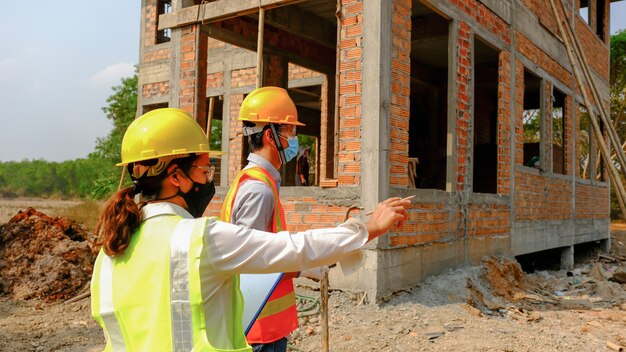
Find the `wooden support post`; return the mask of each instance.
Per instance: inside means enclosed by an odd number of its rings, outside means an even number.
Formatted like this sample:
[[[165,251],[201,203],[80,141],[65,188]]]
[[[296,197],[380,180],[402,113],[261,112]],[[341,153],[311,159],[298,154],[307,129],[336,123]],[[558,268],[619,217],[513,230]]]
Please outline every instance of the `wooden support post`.
[[[324,273],[324,275],[320,283],[320,323],[322,328],[321,331],[321,352],[329,352],[329,335],[328,314],[329,282],[328,273]]]
[[[597,119],[596,115],[593,109],[578,69],[578,64],[584,66],[582,62],[577,62],[574,56],[574,49],[570,40],[577,41],[576,37],[567,32],[562,22],[561,17],[555,4],[555,0],[550,0],[554,15],[563,39],[570,62],[571,62],[573,71],[578,83],[586,106],[589,113],[595,137],[600,147],[602,157],[607,165],[610,180],[614,187],[622,212],[623,218],[626,219],[626,193],[619,174],[616,169],[612,161],[610,153],[599,125]],[[608,124],[607,128],[613,128],[613,124]],[[622,144],[618,142],[618,147]],[[602,109],[601,105],[597,108]]]
[[[212,122],[214,111],[215,97],[210,97],[209,102],[206,130],[207,141],[210,146],[210,138],[212,126]]]
[[[257,47],[257,73],[256,88],[262,87],[263,81],[263,63],[264,41],[264,33],[265,11],[263,8],[259,8],[258,30]]]

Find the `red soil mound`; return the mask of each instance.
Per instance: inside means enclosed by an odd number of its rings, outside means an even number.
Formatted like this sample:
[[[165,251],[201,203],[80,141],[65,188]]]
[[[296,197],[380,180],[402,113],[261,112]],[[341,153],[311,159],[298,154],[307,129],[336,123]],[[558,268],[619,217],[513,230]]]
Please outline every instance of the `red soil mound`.
[[[96,255],[92,247],[94,238],[72,220],[60,217],[52,218],[32,208],[18,213],[7,223],[0,226],[0,295],[8,295],[16,299],[28,299],[36,297],[50,302],[63,299],[68,299],[74,296],[89,283]]]

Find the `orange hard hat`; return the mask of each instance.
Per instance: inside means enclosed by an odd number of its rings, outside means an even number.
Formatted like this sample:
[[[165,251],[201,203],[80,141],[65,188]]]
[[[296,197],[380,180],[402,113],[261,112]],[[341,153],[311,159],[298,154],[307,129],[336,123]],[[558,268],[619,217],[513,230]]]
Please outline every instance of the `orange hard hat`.
[[[255,89],[246,96],[241,106],[239,116],[239,120],[252,122],[256,124],[256,128],[252,132],[260,132],[256,130],[262,127],[269,123],[303,126],[305,125],[298,121],[298,114],[295,104],[289,96],[286,90],[279,87],[268,86]],[[245,133],[248,135],[253,133]]]

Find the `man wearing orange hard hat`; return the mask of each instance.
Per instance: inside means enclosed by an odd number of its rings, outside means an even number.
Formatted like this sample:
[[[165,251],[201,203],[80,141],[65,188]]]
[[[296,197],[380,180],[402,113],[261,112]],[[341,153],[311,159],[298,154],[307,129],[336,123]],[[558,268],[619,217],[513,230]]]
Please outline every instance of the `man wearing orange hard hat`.
[[[285,216],[279,196],[281,177],[279,171],[282,165],[292,160],[298,154],[298,141],[296,133],[296,126],[305,126],[298,119],[296,106],[284,88],[268,86],[256,89],[246,96],[240,109],[239,120],[243,121],[243,132],[248,139],[251,152],[248,157],[248,165],[237,175],[224,201],[221,216],[221,220],[254,229],[277,233],[286,230]],[[324,266],[299,273],[286,273],[279,282],[247,335],[247,339],[255,352],[285,352],[287,345],[287,336],[298,327],[298,322],[293,282],[293,278],[300,275],[319,280],[328,268]]]

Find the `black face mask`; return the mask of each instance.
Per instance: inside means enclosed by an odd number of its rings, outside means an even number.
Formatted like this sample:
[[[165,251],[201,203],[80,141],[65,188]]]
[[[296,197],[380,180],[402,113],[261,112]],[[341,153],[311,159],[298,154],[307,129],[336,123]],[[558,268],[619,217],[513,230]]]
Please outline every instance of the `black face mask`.
[[[191,190],[186,193],[183,193],[179,190],[178,194],[184,199],[188,206],[188,210],[191,215],[195,218],[201,217],[203,214],[206,208],[212,199],[215,193],[215,186],[213,180],[205,184],[201,184],[196,182],[193,183]]]

